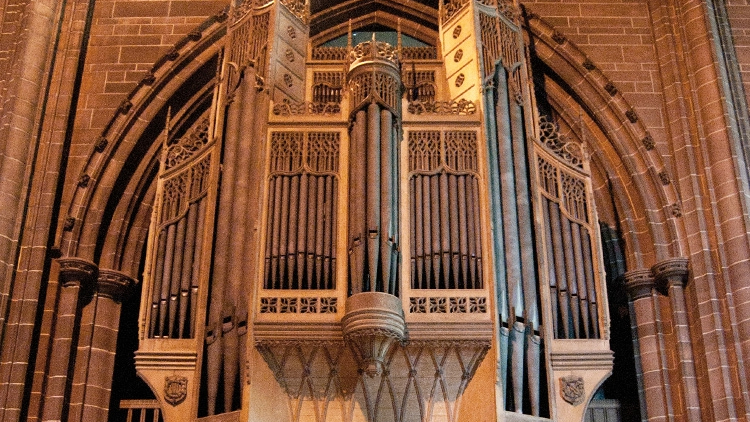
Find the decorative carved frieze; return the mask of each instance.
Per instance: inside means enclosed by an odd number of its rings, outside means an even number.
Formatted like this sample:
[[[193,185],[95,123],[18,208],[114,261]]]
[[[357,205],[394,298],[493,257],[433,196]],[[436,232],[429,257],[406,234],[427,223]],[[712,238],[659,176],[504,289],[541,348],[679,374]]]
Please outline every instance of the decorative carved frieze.
[[[261,297],[260,314],[336,314],[338,310],[338,297]]]
[[[437,60],[438,56],[437,50],[435,47],[427,46],[420,47],[401,47],[401,60],[405,61]]]
[[[436,297],[410,296],[410,304],[409,313],[414,314],[487,314],[487,301],[486,297]]]
[[[454,115],[473,115],[476,111],[476,106],[472,101],[462,99],[455,101],[439,101],[431,102],[415,101],[409,102],[407,109],[407,113],[416,115],[429,114]]]
[[[304,102],[293,102],[286,99],[281,103],[273,105],[273,114],[279,116],[312,115],[338,115],[341,111],[341,107],[339,103]]]

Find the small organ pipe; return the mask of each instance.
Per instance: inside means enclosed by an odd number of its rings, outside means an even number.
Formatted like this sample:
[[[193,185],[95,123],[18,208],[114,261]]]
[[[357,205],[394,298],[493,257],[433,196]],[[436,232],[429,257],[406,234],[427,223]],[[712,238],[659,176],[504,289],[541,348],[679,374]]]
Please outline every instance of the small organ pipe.
[[[565,263],[566,277],[568,281],[568,296],[571,309],[574,338],[580,338],[580,308],[576,278],[575,260],[572,249],[572,242],[573,242],[569,219],[563,215],[561,223],[563,244],[563,252]]]
[[[467,209],[467,216],[468,228],[467,232],[469,253],[470,257],[470,277],[473,285],[478,278],[478,252],[476,246],[476,234],[475,229],[477,222],[475,219],[474,209],[476,208],[476,204],[467,200],[467,205],[470,209]],[[465,180],[466,187],[465,188],[467,197],[474,201],[473,182],[473,177],[466,177]]]
[[[432,202],[430,192],[430,176],[420,175],[419,178],[422,182],[422,200],[424,236],[423,246],[424,250],[425,269],[424,288],[431,288],[432,286],[431,281],[433,276],[432,237],[432,221],[431,204]]]
[[[600,335],[599,330],[598,303],[593,269],[594,263],[591,244],[591,238],[589,232],[586,228],[582,227],[581,229],[582,245],[585,265],[584,267],[587,290],[588,290],[589,310],[592,332],[592,338],[599,338]]]
[[[540,416],[540,397],[541,387],[540,382],[541,360],[541,337],[529,330],[527,331],[526,352],[526,356],[527,372],[529,399],[533,416]]]
[[[287,288],[299,288],[299,286],[294,287],[295,279],[295,272],[297,265],[296,259],[297,257],[297,231],[299,218],[298,207],[299,202],[300,176],[296,175],[291,177],[290,207],[289,224],[289,229],[287,249],[287,271],[288,277]]]
[[[559,328],[558,317],[559,319],[558,297],[557,274],[555,264],[554,254],[555,248],[553,244],[553,238],[549,208],[549,199],[541,195],[543,218],[546,223],[545,225],[546,231],[544,236],[546,251],[547,249],[546,258],[547,270],[549,274],[550,298],[550,304],[552,311],[552,317],[553,331],[557,337]]]
[[[411,208],[411,217],[410,232],[411,240],[410,244],[411,250],[411,278],[412,288],[421,288],[422,280],[422,268],[421,241],[422,230],[421,201],[421,191],[417,194],[417,185],[421,188],[421,184],[416,183],[416,175],[409,178],[409,188]]]
[[[469,239],[469,231],[474,229],[469,224],[467,217],[467,200],[465,182],[470,176],[460,175],[457,179],[458,201],[459,213],[458,211],[459,231],[459,244],[461,263],[461,267],[463,283],[463,287],[468,288],[474,288],[474,280],[470,280],[469,275],[469,260],[470,260],[468,243]]]
[[[377,291],[376,283],[378,278],[379,256],[378,252],[380,234],[380,206],[381,202],[380,193],[380,120],[379,105],[373,101],[368,107],[367,112],[368,120],[366,149],[367,153],[367,175],[365,187],[366,191],[365,201],[367,205],[367,250],[369,291]]]
[[[561,320],[564,336],[564,338],[573,338],[570,325],[571,311],[570,295],[568,289],[568,272],[566,268],[564,249],[565,245],[562,235],[562,231],[559,206],[556,202],[549,201],[549,207],[550,223],[552,235],[555,269],[555,273],[557,277],[558,291],[558,298],[561,314]]]
[[[191,285],[191,305],[190,310],[191,314],[190,323],[190,337],[195,339],[195,332],[197,321],[198,297],[200,282],[200,272],[202,261],[205,232],[205,223],[207,208],[207,199],[205,195],[199,200],[198,213],[198,217],[196,233],[196,245],[194,253],[193,267]]]
[[[331,176],[333,180],[332,208],[331,217],[331,233],[336,232],[338,221],[338,214],[337,210],[339,185],[338,178]],[[336,288],[335,284],[336,274],[336,237],[331,235],[330,244],[331,251],[330,252],[331,262],[330,264],[331,268],[330,279],[326,280],[325,288],[330,289]]]
[[[159,325],[157,336],[168,337],[169,333],[167,329],[167,317],[169,296],[171,284],[171,276],[175,244],[176,230],[175,224],[169,224],[167,231],[167,243],[164,261],[160,300]]]
[[[306,265],[307,280],[311,287],[315,289],[320,287],[317,280],[314,279],[315,271],[314,272],[315,258],[315,234],[317,230],[317,196],[318,176],[310,176],[309,184],[308,215],[307,219],[308,227],[306,237],[306,249],[307,254]]]
[[[451,259],[450,252],[451,248],[450,241],[450,226],[451,222],[449,216],[449,207],[448,176],[444,170],[437,176],[432,176],[438,178],[439,183],[440,203],[439,209],[440,217],[440,227],[441,247],[440,249],[442,257],[441,261],[442,267],[443,279],[438,281],[438,288],[448,288],[448,281],[450,274],[450,269]]]
[[[157,249],[156,262],[154,274],[154,280],[152,289],[152,306],[150,318],[150,337],[160,336],[160,329],[158,324],[161,299],[161,292],[163,275],[163,271],[159,271],[164,267],[164,257],[166,253],[166,244],[167,232],[166,228],[160,229],[157,245]]]
[[[477,253],[477,277],[475,281],[475,288],[482,288],[481,281],[483,279],[483,271],[481,257],[482,256],[480,215],[479,204],[479,184],[478,179],[472,177],[473,197],[474,225],[475,240],[476,246],[475,246]]]
[[[308,222],[307,223],[308,209],[308,198],[309,190],[308,179],[309,175],[305,173],[301,175],[299,191],[299,205],[297,213],[299,219],[298,228],[298,232],[296,238],[297,242],[296,249],[297,254],[296,259],[296,273],[299,280],[299,288],[306,289],[312,287],[308,284],[311,280],[305,277],[306,252],[310,251],[306,249]]]
[[[519,321],[515,321],[510,331],[509,345],[510,349],[509,353],[510,355],[511,379],[513,390],[513,399],[514,409],[516,413],[522,413],[524,382],[525,329],[525,325]]]
[[[532,220],[530,198],[530,193],[527,180],[528,176],[528,163],[526,149],[523,111],[520,104],[515,101],[511,101],[511,115],[514,141],[512,147],[516,187],[516,201],[518,209],[518,227],[520,248],[521,270],[523,285],[524,312],[527,324],[531,324],[530,330],[537,330],[539,325],[537,303],[534,249],[534,243],[532,231]]]
[[[570,224],[573,243],[573,253],[575,261],[576,271],[576,277],[578,296],[581,309],[581,314],[583,329],[584,329],[583,334],[584,338],[590,338],[589,325],[589,311],[587,289],[584,269],[586,265],[583,258],[582,243],[579,224],[575,223],[571,221]]]
[[[269,229],[267,235],[266,242],[265,257],[264,276],[265,288],[268,289],[273,288],[272,269],[275,263],[272,261],[273,257],[273,247],[272,249],[274,232],[272,228],[274,227],[275,197],[275,177],[270,177],[268,184],[268,201],[269,207],[267,221],[267,226]]]
[[[328,284],[331,277],[331,261],[333,233],[334,229],[333,222],[334,206],[335,202],[331,200],[333,197],[332,192],[334,188],[334,176],[328,175],[325,178],[325,185],[326,197],[331,199],[325,202],[325,213],[324,217],[325,221],[323,245],[323,252],[322,254],[324,258],[323,277],[319,284],[320,288],[329,288]]]
[[[280,264],[279,259],[280,253],[280,237],[282,213],[282,184],[281,177],[276,176],[273,180],[275,193],[274,191],[273,229],[271,242],[272,246],[272,286],[275,288],[281,288],[281,278],[279,274],[279,268]]]
[[[288,288],[287,265],[287,257],[288,235],[289,219],[290,197],[290,181],[288,177],[281,177],[282,186],[281,205],[281,216],[279,236],[279,275],[281,288]]]
[[[186,227],[187,221],[186,216],[182,216],[176,223],[176,227],[175,250],[173,256],[174,261],[172,268],[172,273],[170,279],[170,284],[169,319],[168,328],[165,334],[172,339],[175,336],[180,337],[176,330],[179,324],[177,318],[181,283],[183,254],[184,250]]]
[[[439,175],[432,175],[430,178],[430,197],[431,227],[433,267],[434,280],[430,288],[439,288],[439,284],[441,279],[441,237],[440,205],[439,184]]]
[[[498,126],[498,135],[499,151],[498,156],[501,192],[504,235],[505,264],[507,273],[508,305],[515,314],[510,316],[512,320],[523,315],[523,300],[520,285],[522,281],[520,248],[518,242],[520,238],[518,230],[518,205],[516,201],[516,186],[513,151],[513,143],[522,141],[513,138],[513,131],[510,114],[508,92],[502,79],[499,85],[498,101],[496,108],[496,115]]]
[[[199,206],[197,202],[193,202],[189,206],[187,214],[187,229],[185,237],[185,247],[183,251],[184,256],[183,261],[180,287],[179,312],[179,324],[177,337],[182,338],[185,336],[186,328],[191,323],[187,320],[188,316],[188,310],[190,299],[189,293],[192,279],[193,264],[195,261],[195,247],[198,218],[197,214]]]
[[[324,220],[325,218],[325,176],[321,176],[317,178],[316,228],[315,239],[315,277],[318,288],[322,288],[323,264],[323,248],[325,224]]]
[[[380,111],[380,167],[379,171],[380,175],[380,190],[379,194],[380,198],[380,261],[382,264],[382,273],[383,291],[389,291],[391,283],[391,261],[392,239],[393,231],[391,210],[398,205],[393,203],[392,180],[393,175],[391,169],[393,168],[392,157],[392,141],[391,136],[393,132],[392,123],[392,116],[390,110],[384,109]]]
[[[363,291],[365,250],[366,213],[367,202],[361,200],[350,202],[349,213],[349,229],[350,237],[349,242],[350,252],[350,285],[351,293],[355,294]],[[360,110],[356,114],[352,135],[350,150],[350,198],[365,198],[366,166],[366,151],[365,147],[366,135],[366,123],[367,115],[364,110]]]
[[[487,145],[489,160],[488,164],[491,209],[494,228],[493,244],[495,251],[496,262],[495,269],[497,305],[501,323],[508,321],[508,305],[505,266],[501,264],[505,258],[504,243],[501,239],[504,235],[502,212],[499,171],[497,162],[499,158],[498,151],[498,138],[499,134],[496,119],[488,118],[486,122],[488,126],[487,135]],[[505,95],[507,88],[506,84],[503,80],[505,76],[504,69],[497,67],[496,74],[499,80],[496,84],[489,84],[485,92],[485,102],[488,116],[497,116],[495,100],[495,91],[498,96]],[[492,89],[500,86],[502,90]]]
[[[459,267],[460,261],[459,229],[460,225],[458,199],[458,189],[457,176],[453,174],[449,176],[450,220],[450,250],[452,263],[451,267],[452,279],[452,288],[458,289],[464,287],[460,283],[460,276],[461,272]],[[461,227],[464,232],[465,228]]]

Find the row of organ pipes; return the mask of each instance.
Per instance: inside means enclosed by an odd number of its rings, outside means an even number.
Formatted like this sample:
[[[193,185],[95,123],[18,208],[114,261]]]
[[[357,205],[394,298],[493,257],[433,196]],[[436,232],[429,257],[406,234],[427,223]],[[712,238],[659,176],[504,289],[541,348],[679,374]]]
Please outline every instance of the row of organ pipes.
[[[266,240],[265,289],[335,289],[337,208],[338,198],[338,170],[339,132],[273,132],[271,136],[271,157],[268,190],[268,232]]]
[[[349,287],[351,295],[366,291],[377,291],[398,295],[399,254],[398,245],[398,146],[399,132],[394,120],[399,118],[392,110],[377,102],[373,101],[353,113],[353,120],[350,136],[350,173],[349,197],[351,198],[349,210]]]
[[[409,132],[408,146],[409,150],[409,192],[411,208],[411,288],[416,289],[483,289],[480,211],[476,131],[449,132],[431,131]]]
[[[161,204],[157,212],[155,224],[158,235],[155,244],[154,268],[152,279],[152,292],[149,328],[149,338],[193,338],[195,334],[195,321],[198,304],[199,275],[202,258],[208,186],[212,156],[205,151],[208,132],[208,117],[202,119],[192,131],[164,148],[164,156],[162,163]],[[200,146],[198,150],[186,151],[185,144],[192,146]],[[169,129],[166,137],[169,141]]]

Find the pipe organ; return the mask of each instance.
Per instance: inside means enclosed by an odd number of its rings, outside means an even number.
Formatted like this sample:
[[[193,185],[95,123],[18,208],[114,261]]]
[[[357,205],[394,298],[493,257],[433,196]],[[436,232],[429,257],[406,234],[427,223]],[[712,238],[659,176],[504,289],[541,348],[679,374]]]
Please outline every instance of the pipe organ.
[[[442,0],[437,32],[413,29],[408,44],[400,22],[354,44],[351,24],[334,45],[331,33],[311,34],[309,4],[299,0],[235,1],[228,11],[226,43],[211,105],[189,132],[166,143],[159,175],[144,285],[141,343],[136,367],[153,387],[184,380],[188,406],[159,394],[167,419],[331,421],[472,421],[472,409],[458,409],[463,394],[494,398],[481,412],[496,412],[495,419],[526,413],[528,420],[581,420],[584,408],[575,403],[589,397],[611,368],[599,238],[586,155],[580,145],[560,137],[553,116],[538,111],[519,5],[509,0]],[[262,403],[271,397],[283,397],[288,406],[269,413]],[[382,31],[393,35],[394,45],[378,38]],[[569,401],[570,390],[582,397]]]

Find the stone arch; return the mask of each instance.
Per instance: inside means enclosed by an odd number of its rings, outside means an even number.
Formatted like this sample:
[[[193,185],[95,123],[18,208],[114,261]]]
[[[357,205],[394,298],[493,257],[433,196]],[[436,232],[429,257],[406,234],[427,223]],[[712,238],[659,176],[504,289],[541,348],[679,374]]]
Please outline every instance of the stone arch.
[[[548,98],[552,106],[572,129],[584,127],[589,136],[583,133],[576,134],[580,139],[587,138],[592,159],[613,183],[614,201],[621,215],[621,224],[625,227],[628,267],[633,268],[647,268],[659,261],[670,257],[684,255],[686,250],[685,237],[680,225],[674,220],[680,216],[678,194],[674,185],[660,181],[659,173],[664,172],[665,163],[653,147],[649,132],[631,105],[587,56],[573,43],[534,13],[526,16],[527,41],[534,54],[550,71],[545,77]],[[586,117],[579,119],[578,112]]]
[[[159,60],[123,101],[90,152],[67,210],[63,213],[64,228],[59,240],[62,256],[75,256],[97,262],[104,266],[124,270],[133,274],[137,272],[148,229],[154,192],[153,182],[158,166],[158,159],[168,110],[173,107],[174,125],[185,125],[210,105],[210,97],[216,68],[226,29],[223,23],[228,17],[225,11],[206,20]]]

